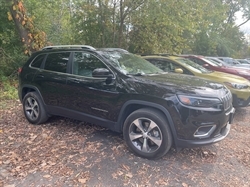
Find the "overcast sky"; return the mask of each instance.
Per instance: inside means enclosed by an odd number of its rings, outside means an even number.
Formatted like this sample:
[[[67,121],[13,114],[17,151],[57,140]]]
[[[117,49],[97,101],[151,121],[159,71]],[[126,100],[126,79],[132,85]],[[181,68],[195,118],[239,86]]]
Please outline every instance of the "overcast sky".
[[[240,29],[242,31],[245,33],[250,34],[250,21],[248,21],[248,22],[241,26]],[[237,15],[236,13],[237,20],[236,21],[236,25],[238,25],[242,23],[243,23],[244,20],[242,20],[240,11]]]
[[[248,22],[241,26],[240,29],[242,31],[247,34],[250,34],[250,21],[248,21]]]

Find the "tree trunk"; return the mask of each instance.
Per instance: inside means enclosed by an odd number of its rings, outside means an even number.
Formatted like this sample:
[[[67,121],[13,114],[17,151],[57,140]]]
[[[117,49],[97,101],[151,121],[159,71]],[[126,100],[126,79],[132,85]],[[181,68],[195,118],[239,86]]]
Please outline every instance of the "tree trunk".
[[[25,48],[25,54],[29,54],[33,52],[38,50],[44,46],[45,42],[45,33],[37,30],[34,26],[32,19],[27,16],[26,11],[26,10],[23,4],[23,0],[13,0],[10,6],[10,13],[14,22],[19,36]],[[8,4],[10,2],[7,0]]]
[[[119,49],[121,46],[123,34],[123,28],[124,20],[123,11],[124,9],[123,4],[123,0],[120,0],[120,24],[118,34],[118,45]]]

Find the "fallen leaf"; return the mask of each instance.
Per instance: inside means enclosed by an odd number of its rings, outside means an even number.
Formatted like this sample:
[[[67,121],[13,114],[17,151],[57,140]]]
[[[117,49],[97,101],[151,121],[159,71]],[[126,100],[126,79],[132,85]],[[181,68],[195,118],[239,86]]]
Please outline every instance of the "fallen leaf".
[[[118,171],[117,173],[119,176],[123,175],[123,172],[122,171]]]
[[[40,165],[43,167],[47,165],[46,162],[44,162]]]
[[[13,184],[11,185],[6,185],[3,187],[15,187],[15,185]]]
[[[48,164],[52,166],[56,165],[56,163],[49,161]]]
[[[133,177],[132,173],[128,173],[127,172],[126,177],[131,178]]]
[[[87,180],[88,179],[78,179],[79,182],[83,184],[85,184]]]
[[[208,152],[206,151],[203,152],[204,155],[208,155]]]
[[[124,164],[122,164],[122,167],[127,171],[129,171],[130,170],[129,166],[128,166]]]
[[[187,187],[189,186],[185,183],[182,183],[182,185],[183,187]]]

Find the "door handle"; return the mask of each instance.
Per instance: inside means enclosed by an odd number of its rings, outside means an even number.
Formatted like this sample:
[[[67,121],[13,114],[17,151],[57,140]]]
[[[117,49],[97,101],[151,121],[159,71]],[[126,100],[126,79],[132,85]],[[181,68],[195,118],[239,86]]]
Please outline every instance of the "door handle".
[[[40,74],[38,74],[37,77],[40,78],[44,78],[44,75]]]
[[[75,79],[71,79],[68,81],[79,84],[81,82],[79,80]]]

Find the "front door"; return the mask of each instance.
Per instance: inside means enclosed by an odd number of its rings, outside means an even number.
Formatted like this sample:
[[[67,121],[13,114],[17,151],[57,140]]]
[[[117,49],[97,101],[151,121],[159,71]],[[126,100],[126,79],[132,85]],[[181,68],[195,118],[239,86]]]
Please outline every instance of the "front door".
[[[67,86],[71,93],[68,97],[68,108],[76,111],[110,120],[114,120],[115,113],[120,112],[116,110],[119,108],[117,102],[119,98],[119,93],[116,89],[116,81],[114,80],[108,83],[105,78],[97,78],[92,76],[93,70],[99,68],[109,68],[96,56],[88,52],[84,52],[74,52],[72,60],[72,74],[67,79]],[[109,72],[113,75],[112,71]]]

